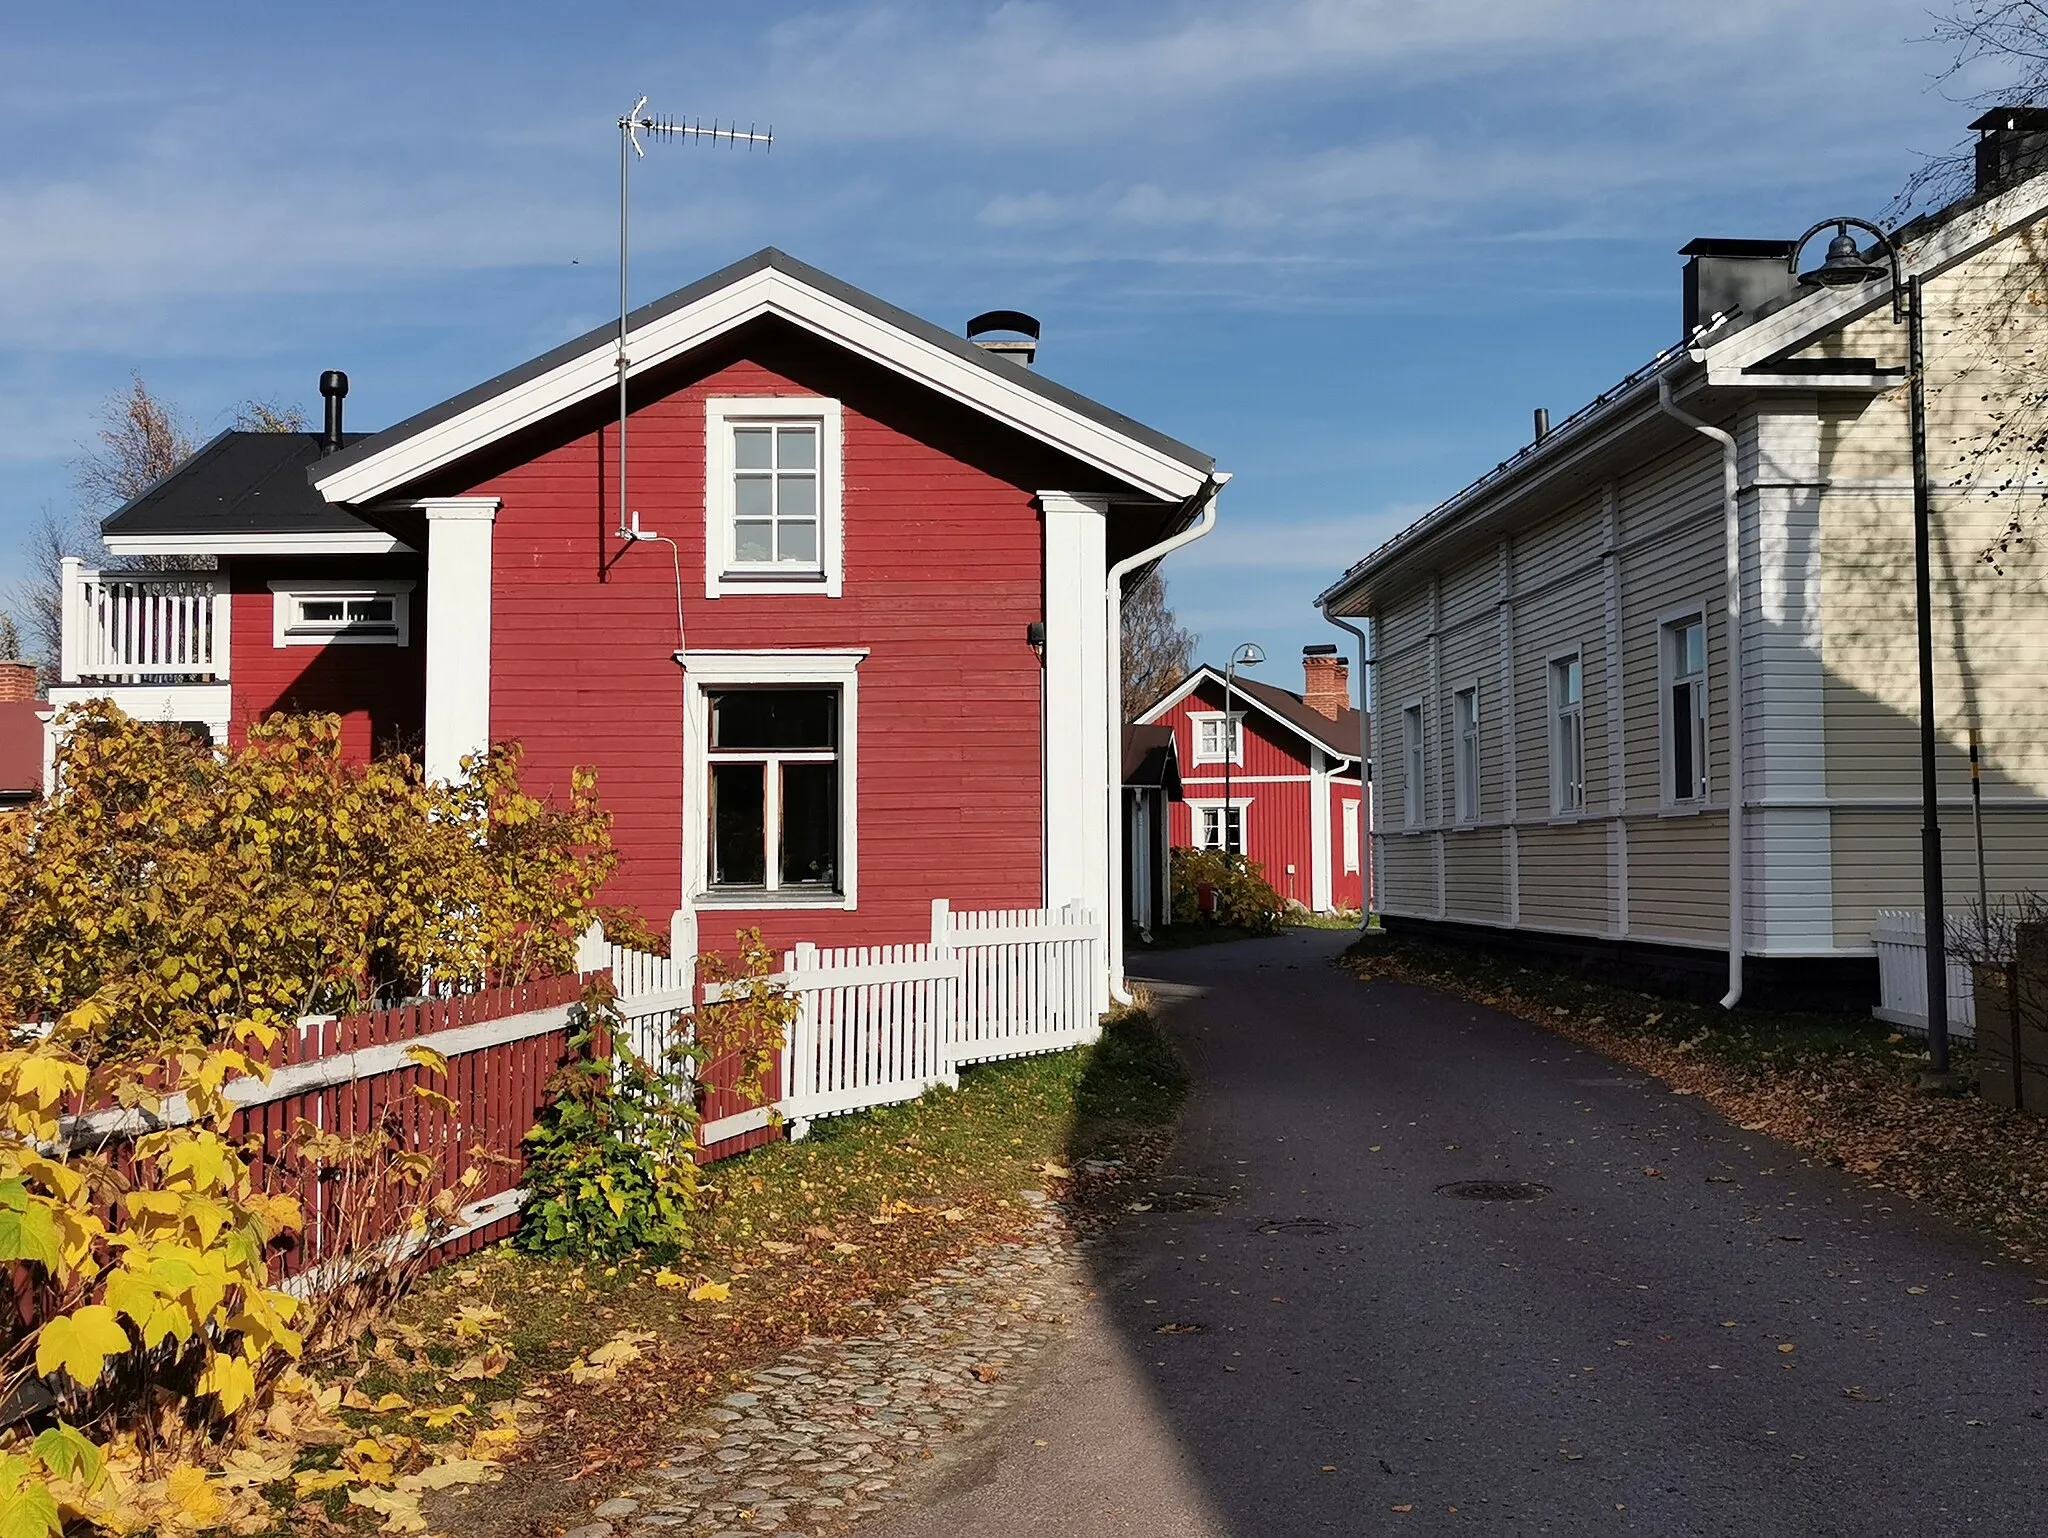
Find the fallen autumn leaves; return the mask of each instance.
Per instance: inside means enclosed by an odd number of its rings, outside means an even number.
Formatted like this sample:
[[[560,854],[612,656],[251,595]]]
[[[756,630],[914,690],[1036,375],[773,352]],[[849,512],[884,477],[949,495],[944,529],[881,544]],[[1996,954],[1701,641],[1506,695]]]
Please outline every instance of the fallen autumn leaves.
[[[1363,979],[1386,978],[1433,987],[1531,1022],[1665,1081],[1676,1095],[1698,1095],[1745,1131],[1763,1133],[2002,1240],[2027,1260],[2048,1260],[2048,1121],[1998,1108],[1977,1098],[1928,1095],[1916,1086],[1925,1058],[1886,1027],[1861,1019],[1767,1014],[1670,1001],[1462,950],[1389,937],[1348,951],[1345,964]],[[1958,1065],[1970,1071],[1966,1048]]]

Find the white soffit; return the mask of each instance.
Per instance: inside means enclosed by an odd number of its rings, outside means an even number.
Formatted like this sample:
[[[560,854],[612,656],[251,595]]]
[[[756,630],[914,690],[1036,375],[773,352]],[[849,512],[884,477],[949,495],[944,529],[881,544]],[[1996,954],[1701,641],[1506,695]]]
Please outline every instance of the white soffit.
[[[656,370],[757,317],[774,316],[809,331],[1125,481],[1151,497],[1183,502],[1207,481],[1204,472],[941,348],[771,267],[750,274],[692,304],[645,323],[628,337],[631,376]],[[616,341],[596,344],[582,355],[376,453],[313,481],[328,502],[358,504],[388,496],[419,478],[617,385]]]
[[[374,555],[415,553],[410,546],[392,536],[370,528],[361,530],[286,534],[188,534],[162,533],[102,536],[109,553],[119,556],[142,555],[209,555],[213,556],[288,555]]]

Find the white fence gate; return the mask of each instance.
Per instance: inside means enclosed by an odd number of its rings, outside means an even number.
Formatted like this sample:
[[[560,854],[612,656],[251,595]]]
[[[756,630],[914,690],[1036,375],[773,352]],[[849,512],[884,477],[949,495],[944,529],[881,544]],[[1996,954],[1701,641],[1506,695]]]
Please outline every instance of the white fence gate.
[[[782,1096],[777,1108],[799,1138],[816,1118],[913,1099],[935,1086],[957,1087],[959,1067],[969,1063],[1058,1051],[1093,1040],[1100,1034],[1102,935],[1093,914],[1076,904],[1056,910],[953,911],[944,899],[933,903],[932,940],[924,944],[830,948],[804,943],[784,955],[782,969],[771,978],[797,996],[802,1006],[782,1051]],[[681,1011],[691,1008],[689,965],[606,943],[594,928],[579,944],[578,970],[611,968],[630,1042],[641,1056],[657,1062]],[[706,1147],[761,1125],[764,1112],[753,1112],[707,1124],[698,1133]]]
[[[1873,1010],[1874,1017],[1923,1034],[1928,1027],[1926,927],[1924,913],[1914,910],[1888,910],[1879,912],[1872,936],[1880,968],[1880,1004]],[[1969,965],[1957,959],[1952,946],[1947,957],[1948,1018],[1951,1034],[1964,1038],[1974,1037],[1975,1022],[1973,981]],[[1961,934],[1952,922],[1950,934]]]

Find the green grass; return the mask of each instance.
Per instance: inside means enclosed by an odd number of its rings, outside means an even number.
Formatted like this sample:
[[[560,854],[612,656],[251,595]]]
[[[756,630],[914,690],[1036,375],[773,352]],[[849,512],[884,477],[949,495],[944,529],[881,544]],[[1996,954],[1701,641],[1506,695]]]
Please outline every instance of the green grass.
[[[1142,942],[1134,932],[1127,938],[1127,953],[1132,954],[1173,951],[1246,939],[1268,937],[1266,932],[1241,926],[1215,923],[1178,923],[1155,930],[1151,943]]]

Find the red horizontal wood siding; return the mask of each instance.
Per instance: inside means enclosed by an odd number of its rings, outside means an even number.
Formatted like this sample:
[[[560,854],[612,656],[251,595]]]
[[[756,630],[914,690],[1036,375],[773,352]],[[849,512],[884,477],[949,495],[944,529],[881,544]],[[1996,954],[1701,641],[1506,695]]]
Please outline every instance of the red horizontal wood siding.
[[[905,382],[778,323],[762,323],[659,387],[632,414],[630,498],[644,526],[677,542],[625,544],[610,536],[616,520],[615,424],[594,413],[445,491],[501,498],[493,538],[492,735],[525,742],[530,784],[560,791],[575,764],[593,764],[614,823],[621,867],[608,895],[664,927],[682,892],[683,799],[683,677],[676,663],[678,561],[689,649],[869,648],[858,674],[858,910],[704,911],[700,944],[724,950],[739,929],[758,924],[772,946],[894,943],[927,939],[931,899],[944,896],[960,907],[1033,907],[1041,901],[1040,668],[1025,628],[1043,615],[1042,540],[1036,489],[1093,483],[1087,472]],[[704,595],[706,396],[794,395],[835,397],[844,405],[844,596]]]
[[[356,762],[393,748],[419,753],[424,724],[425,561],[417,556],[347,558],[235,558],[225,562],[231,595],[229,672],[232,704],[231,740],[243,741],[248,724],[274,713],[332,713],[341,717],[343,755]],[[409,644],[405,647],[344,645],[278,647],[274,644],[273,597],[268,582],[302,578],[412,580]]]

